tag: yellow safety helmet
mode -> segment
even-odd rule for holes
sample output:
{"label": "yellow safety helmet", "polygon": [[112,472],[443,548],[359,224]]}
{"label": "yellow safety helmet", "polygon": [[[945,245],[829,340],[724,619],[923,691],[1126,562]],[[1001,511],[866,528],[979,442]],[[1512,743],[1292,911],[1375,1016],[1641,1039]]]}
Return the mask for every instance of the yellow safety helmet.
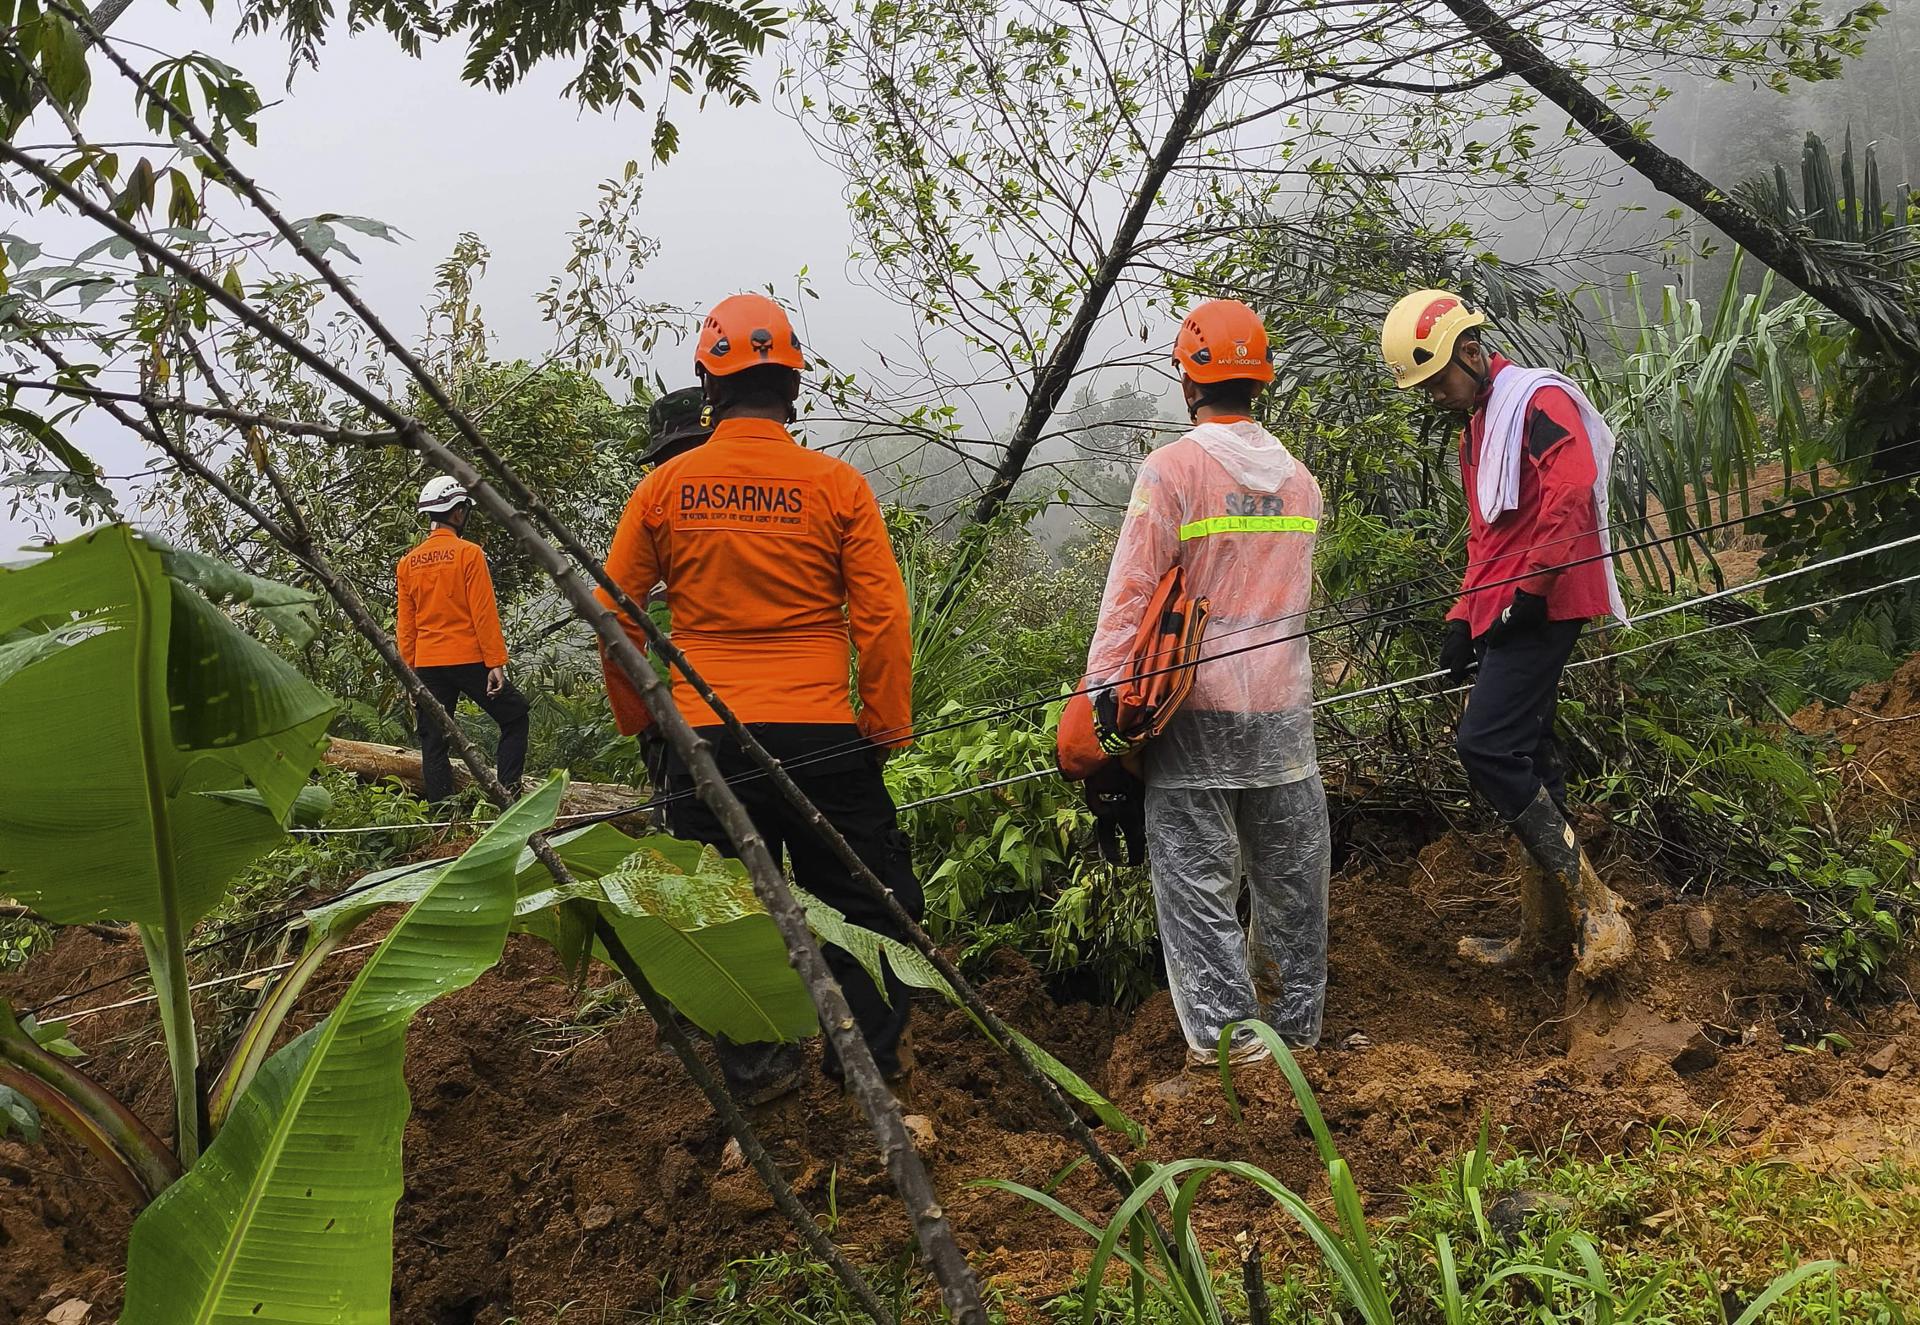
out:
{"label": "yellow safety helmet", "polygon": [[1441,289],[1422,289],[1402,297],[1387,314],[1381,330],[1381,349],[1387,367],[1393,372],[1398,389],[1412,388],[1441,371],[1451,359],[1460,332],[1488,323],[1485,315],[1470,308],[1460,295]]}

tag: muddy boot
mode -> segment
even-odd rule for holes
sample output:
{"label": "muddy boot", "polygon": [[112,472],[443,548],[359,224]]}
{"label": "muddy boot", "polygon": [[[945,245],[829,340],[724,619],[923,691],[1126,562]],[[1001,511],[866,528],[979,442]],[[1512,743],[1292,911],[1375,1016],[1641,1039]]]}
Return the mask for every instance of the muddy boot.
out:
{"label": "muddy boot", "polygon": [[1499,969],[1529,969],[1549,964],[1571,949],[1574,937],[1572,919],[1564,889],[1529,857],[1518,884],[1521,913],[1521,932],[1507,940],[1465,936],[1458,943],[1458,955],[1471,962]]}
{"label": "muddy boot", "polygon": [[1557,887],[1567,901],[1573,925],[1573,948],[1578,976],[1591,979],[1608,974],[1622,966],[1634,952],[1635,940],[1626,916],[1627,905],[1600,878],[1581,849],[1565,817],[1543,789],[1511,827],[1540,867],[1551,887]]}

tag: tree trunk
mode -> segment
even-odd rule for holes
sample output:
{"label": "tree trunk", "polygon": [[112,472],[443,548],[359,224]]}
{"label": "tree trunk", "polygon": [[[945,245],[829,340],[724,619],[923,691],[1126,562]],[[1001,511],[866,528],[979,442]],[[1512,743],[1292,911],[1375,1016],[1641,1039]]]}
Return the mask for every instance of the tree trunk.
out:
{"label": "tree trunk", "polygon": [[[349,772],[362,781],[372,783],[391,778],[418,795],[422,789],[421,752],[415,749],[332,737],[323,759],[327,765]],[[605,813],[637,805],[648,798],[644,792],[629,786],[572,781],[561,807],[561,816]],[[453,766],[454,785],[459,789],[471,785],[474,779],[463,767]],[[624,826],[641,824],[646,816],[636,813],[613,821]]]}
{"label": "tree trunk", "polygon": [[1736,200],[1687,164],[1656,146],[1625,119],[1482,0],[1441,0],[1444,5],[1510,69],[1665,194],[1687,205],[1744,249],[1839,316],[1908,361],[1920,360],[1920,331],[1899,307],[1872,298],[1869,292],[1824,267],[1801,240]]}

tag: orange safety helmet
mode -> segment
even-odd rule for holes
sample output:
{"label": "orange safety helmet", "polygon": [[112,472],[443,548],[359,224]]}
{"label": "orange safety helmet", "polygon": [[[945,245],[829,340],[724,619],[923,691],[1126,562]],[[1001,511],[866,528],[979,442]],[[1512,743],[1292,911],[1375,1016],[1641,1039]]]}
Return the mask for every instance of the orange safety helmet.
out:
{"label": "orange safety helmet", "polygon": [[1246,304],[1236,300],[1212,300],[1196,306],[1187,316],[1174,342],[1173,362],[1186,376],[1199,383],[1208,384],[1234,379],[1248,379],[1269,384],[1273,379],[1272,351],[1266,330],[1258,314]]}
{"label": "orange safety helmet", "polygon": [[728,297],[713,308],[702,323],[695,354],[696,370],[712,376],[726,376],[767,363],[799,371],[806,369],[800,341],[787,314],[775,301],[763,295],[742,293]]}

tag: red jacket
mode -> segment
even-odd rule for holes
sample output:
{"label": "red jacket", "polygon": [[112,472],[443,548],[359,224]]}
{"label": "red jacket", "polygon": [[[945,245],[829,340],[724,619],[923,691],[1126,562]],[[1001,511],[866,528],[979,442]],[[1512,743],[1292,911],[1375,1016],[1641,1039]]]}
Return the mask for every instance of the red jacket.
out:
{"label": "red jacket", "polygon": [[[1475,496],[1489,391],[1484,393],[1460,440],[1460,464],[1468,514],[1467,563],[1461,597],[1447,617],[1467,621],[1476,639],[1493,625],[1518,588],[1547,597],[1550,620],[1582,620],[1607,615],[1610,609],[1593,492],[1597,471],[1592,446],[1573,399],[1560,387],[1544,386],[1531,397],[1526,416],[1526,443],[1518,505],[1490,524],[1482,518]],[[1493,376],[1511,365],[1497,353],[1490,358]]]}
{"label": "red jacket", "polygon": [[[607,574],[638,604],[664,580],[673,639],[721,698],[744,723],[857,724],[871,739],[894,746],[911,743],[912,642],[910,608],[883,517],[865,477],[847,462],[805,449],[778,422],[727,418],[703,445],[663,463],[642,479],[623,513],[606,564]],[[617,726],[626,735],[647,729],[652,718],[622,671],[608,659],[603,664]],[[677,672],[673,679],[674,701],[694,726],[713,725],[718,719]],[[855,647],[860,711],[856,720],[848,687]],[[628,635],[645,648],[640,628],[622,620]]]}
{"label": "red jacket", "polygon": [[482,663],[489,668],[503,666],[509,658],[499,622],[493,587],[485,555],[477,545],[461,538],[450,526],[440,524],[400,560],[396,569],[396,640],[403,659],[412,668]]}

